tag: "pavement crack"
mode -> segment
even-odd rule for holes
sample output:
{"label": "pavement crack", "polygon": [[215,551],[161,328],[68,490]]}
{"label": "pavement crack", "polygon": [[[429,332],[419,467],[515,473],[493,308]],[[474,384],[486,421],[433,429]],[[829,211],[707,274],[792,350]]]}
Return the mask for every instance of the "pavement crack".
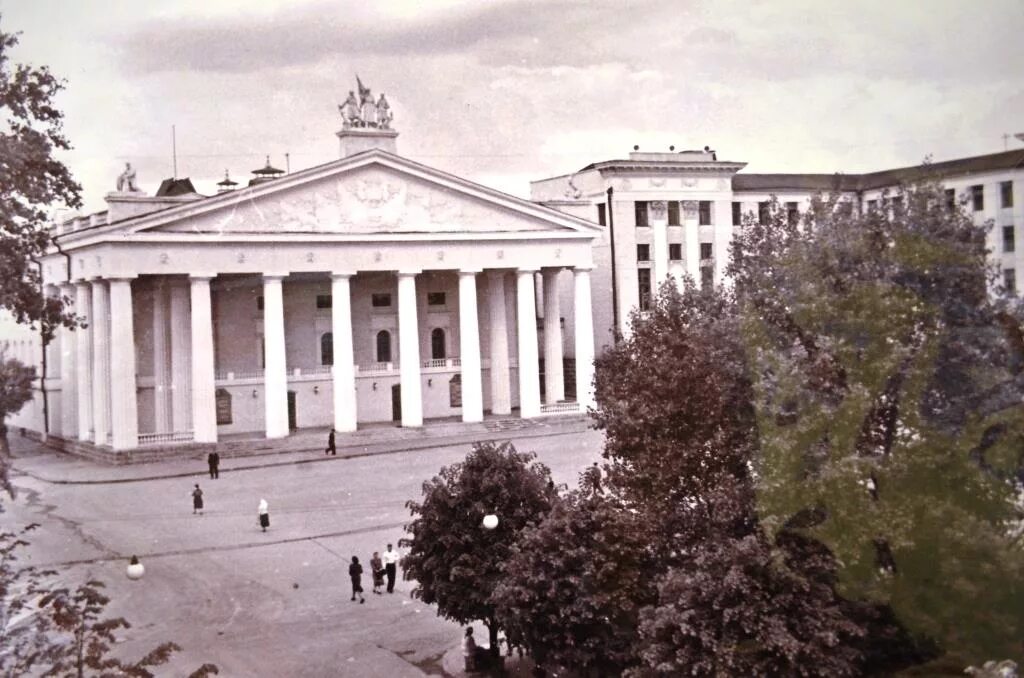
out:
{"label": "pavement crack", "polygon": [[69,530],[81,541],[104,555],[104,559],[111,559],[119,557],[119,555],[95,537],[85,532],[80,522],[63,516],[57,513],[58,505],[43,502],[41,492],[31,488],[15,484],[16,490],[24,496],[25,504],[42,517],[57,522]]}

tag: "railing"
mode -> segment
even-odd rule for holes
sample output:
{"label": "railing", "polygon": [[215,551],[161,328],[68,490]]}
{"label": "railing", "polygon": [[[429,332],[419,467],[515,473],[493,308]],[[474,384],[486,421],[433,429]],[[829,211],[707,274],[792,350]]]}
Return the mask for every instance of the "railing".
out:
{"label": "railing", "polygon": [[323,366],[318,366],[311,368],[306,368],[301,371],[301,374],[313,375],[326,374],[332,374],[332,366],[328,365]]}
{"label": "railing", "polygon": [[396,367],[395,363],[389,362],[383,363],[372,363],[365,366],[355,365],[357,374],[368,374],[389,373],[395,371]]}
{"label": "railing", "polygon": [[258,379],[264,376],[264,369],[252,369],[254,370],[228,371],[219,370],[215,372],[215,381],[230,381],[244,379]]}
{"label": "railing", "polygon": [[547,414],[576,412],[580,412],[579,403],[572,401],[567,402],[562,402],[551,404],[545,404],[541,406],[541,414]]}
{"label": "railing", "polygon": [[162,433],[151,433],[139,434],[138,439],[138,446],[167,444],[168,443],[192,442],[194,438],[193,431],[182,431],[184,432]]}
{"label": "railing", "polygon": [[430,359],[422,362],[422,367],[427,368],[442,368],[448,366],[448,359]]}

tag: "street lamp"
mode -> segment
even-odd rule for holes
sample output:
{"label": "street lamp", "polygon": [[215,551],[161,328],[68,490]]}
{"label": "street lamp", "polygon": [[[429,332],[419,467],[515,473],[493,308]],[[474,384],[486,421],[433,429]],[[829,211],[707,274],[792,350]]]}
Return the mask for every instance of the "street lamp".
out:
{"label": "street lamp", "polygon": [[142,578],[145,572],[145,568],[134,554],[131,558],[130,562],[126,569],[126,575],[131,580],[138,580]]}
{"label": "street lamp", "polygon": [[493,530],[498,526],[499,522],[498,516],[493,513],[491,513],[484,516],[482,523],[483,527],[488,530]]}

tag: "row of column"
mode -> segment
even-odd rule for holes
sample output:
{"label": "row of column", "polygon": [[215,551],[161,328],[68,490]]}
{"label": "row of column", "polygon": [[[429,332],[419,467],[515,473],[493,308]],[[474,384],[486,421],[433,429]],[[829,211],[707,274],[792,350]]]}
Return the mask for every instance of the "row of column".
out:
{"label": "row of column", "polygon": [[[667,206],[667,201],[651,201],[649,215],[652,231],[652,260],[654,290],[668,277],[670,261],[669,256]],[[731,203],[724,201],[713,201],[714,214],[713,223],[717,224],[714,229],[714,238],[712,242],[714,265],[714,285],[720,285],[724,280],[729,248],[732,238],[731,215]],[[700,237],[699,212],[696,201],[684,201],[681,211],[682,225],[686,233],[683,258],[685,271],[699,284],[701,277]]]}

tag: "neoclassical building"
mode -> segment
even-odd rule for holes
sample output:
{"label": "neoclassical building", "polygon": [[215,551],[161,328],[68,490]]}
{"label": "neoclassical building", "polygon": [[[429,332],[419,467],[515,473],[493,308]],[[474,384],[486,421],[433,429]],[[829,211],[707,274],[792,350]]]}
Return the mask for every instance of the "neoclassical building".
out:
{"label": "neoclassical building", "polygon": [[[107,198],[107,211],[55,224],[56,247],[42,264],[47,293],[67,297],[87,327],[60,333],[46,353],[45,397],[38,397],[12,422],[66,440],[119,452],[154,445],[215,442],[232,433],[282,438],[295,429],[332,426],[344,433],[368,422],[393,421],[412,428],[431,418],[459,417],[465,422],[481,422],[486,412],[528,418],[579,410],[591,404],[595,332],[591,315],[591,244],[600,231],[594,223],[464,180],[398,156],[389,112],[372,121],[357,110],[343,110],[339,160],[286,175],[268,166],[246,187],[201,197],[187,180],[165,181],[155,197],[138,192],[130,167]],[[4,332],[7,348],[34,363],[32,337],[23,328]]]}

